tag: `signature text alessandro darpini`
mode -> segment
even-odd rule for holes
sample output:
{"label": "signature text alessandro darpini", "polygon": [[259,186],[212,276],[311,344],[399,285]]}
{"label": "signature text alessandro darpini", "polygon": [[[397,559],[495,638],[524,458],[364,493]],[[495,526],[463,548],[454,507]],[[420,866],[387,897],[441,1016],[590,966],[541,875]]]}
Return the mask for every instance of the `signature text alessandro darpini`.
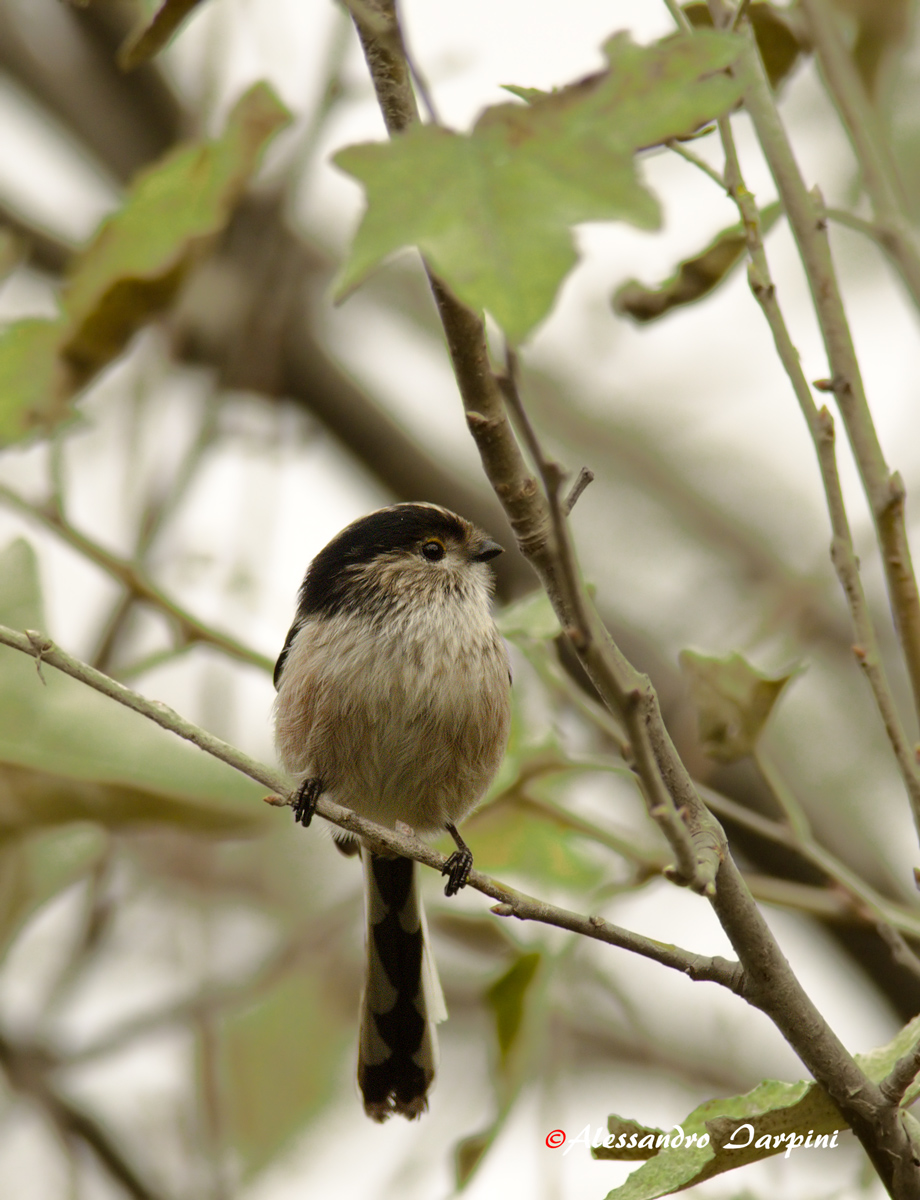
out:
{"label": "signature text alessandro darpini", "polygon": [[[566,1155],[577,1144],[598,1148],[602,1146],[608,1149],[646,1149],[656,1151],[665,1148],[696,1147],[705,1148],[710,1144],[710,1134],[686,1133],[678,1123],[668,1133],[609,1133],[602,1127],[598,1127],[593,1136],[589,1124],[570,1140],[562,1154]],[[735,1128],[730,1137],[722,1146],[722,1150],[742,1150],[750,1148],[774,1152],[786,1146],[784,1157],[789,1157],[793,1149],[817,1149],[836,1148],[839,1131],[817,1135],[810,1129],[807,1135],[793,1132],[757,1134],[751,1123],[742,1123]],[[546,1145],[551,1148],[560,1147],[566,1139],[564,1131],[556,1130],[546,1138]]]}

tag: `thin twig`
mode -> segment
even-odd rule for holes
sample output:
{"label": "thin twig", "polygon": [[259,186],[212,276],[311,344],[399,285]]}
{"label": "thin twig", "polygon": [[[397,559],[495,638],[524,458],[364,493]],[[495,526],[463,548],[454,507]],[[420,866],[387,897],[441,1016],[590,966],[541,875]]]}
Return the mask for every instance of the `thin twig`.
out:
{"label": "thin twig", "polygon": [[442,126],[431,88],[425,76],[422,72],[403,35],[403,46],[406,59],[411,73],[415,88],[429,117],[429,121],[436,126]]}
{"label": "thin twig", "polygon": [[266,960],[250,975],[239,980],[203,983],[196,992],[173,1003],[140,1013],[117,1024],[105,1026],[99,1033],[62,1057],[62,1064],[69,1069],[111,1058],[151,1034],[195,1022],[205,1013],[215,1016],[250,1007],[273,988],[289,973],[293,966],[326,949],[329,941],[346,938],[353,925],[354,906],[347,897],[319,913],[312,912],[295,934],[276,947]]}
{"label": "thin twig", "polygon": [[728,188],[724,176],[698,155],[686,148],[684,144],[676,139],[669,139],[665,144],[667,148],[674,152],[708,176],[722,191],[727,192]]}
{"label": "thin twig", "polygon": [[876,921],[874,925],[875,930],[890,952],[892,961],[911,973],[920,982],[920,956],[914,951],[900,931],[891,924],[885,921]]}
{"label": "thin twig", "polygon": [[526,790],[518,789],[514,793],[510,801],[523,810],[529,810],[563,828],[587,837],[594,843],[605,846],[647,874],[663,874],[669,861],[665,850],[642,847],[568,810],[562,806],[534,795]]}
{"label": "thin twig", "polygon": [[806,812],[782,776],[768,751],[761,746],[756,746],[753,758],[769,790],[785,818],[796,844],[810,839],[812,831]]}
{"label": "thin twig", "polygon": [[920,1040],[913,1047],[896,1062],[888,1075],[881,1083],[880,1087],[883,1094],[890,1103],[899,1103],[920,1071]]}
{"label": "thin twig", "polygon": [[[651,739],[650,727],[654,719],[654,702],[650,687],[643,687],[638,683],[618,697],[619,708],[629,733],[637,777],[651,817],[658,824],[674,851],[677,865],[667,873],[674,881],[711,896],[721,855],[720,851],[698,857],[692,834],[662,776]],[[571,540],[560,490],[565,475],[559,465],[546,458],[519,393],[516,355],[506,342],[506,370],[499,380],[502,393],[542,481],[549,508],[559,576],[565,592],[572,623],[565,631],[575,645],[587,638],[590,624],[574,547]]]}
{"label": "thin twig", "polygon": [[76,1143],[89,1149],[109,1176],[136,1200],[163,1200],[163,1194],[155,1190],[129,1161],[100,1124],[86,1112],[64,1096],[52,1084],[48,1075],[58,1063],[54,1056],[40,1047],[21,1045],[0,1034],[0,1064],[11,1086],[17,1091],[28,1096],[35,1102],[66,1144]]}
{"label": "thin twig", "polygon": [[[834,391],[874,521],[891,606],[913,694],[915,710],[920,720],[920,600],[906,531],[904,486],[899,475],[888,468],[873,422],[827,238],[827,221],[820,196],[806,187],[770,87],[750,22],[743,22],[738,37],[744,49],[737,69],[746,81],[744,101],[775,182],[801,257],[830,365]],[[726,10],[722,0],[708,0],[717,26]]]}
{"label": "thin twig", "polygon": [[343,94],[343,73],[348,50],[351,45],[351,23],[348,7],[344,4],[337,14],[324,64],[324,74],[322,90],[308,122],[292,154],[288,175],[289,179],[299,179],[307,169],[318,147],[329,117]]}
{"label": "thin twig", "polygon": [[581,466],[577,476],[563,502],[563,511],[565,515],[569,516],[586,488],[592,483],[595,477],[594,472],[585,466]]}
{"label": "thin twig", "polygon": [[[847,894],[851,902],[851,909],[865,921],[873,925],[897,962],[920,977],[920,961],[900,932],[886,922],[879,902],[881,898],[854,872],[838,861],[815,840],[805,811],[767,752],[759,747],[753,756],[763,778],[786,818],[790,835],[788,844],[805,856]],[[920,933],[920,914],[912,914],[914,931]]]}
{"label": "thin twig", "polygon": [[832,207],[825,207],[825,215],[829,220],[862,234],[884,248],[887,233],[875,222],[869,221],[843,209]]}
{"label": "thin twig", "polygon": [[628,740],[624,735],[621,723],[608,707],[601,705],[560,666],[555,658],[543,652],[539,644],[529,643],[527,639],[515,639],[515,643],[544,682],[560,693],[584,716],[612,742],[623,759],[631,752]]}
{"label": "thin twig", "polygon": [[210,1174],[209,1200],[230,1200],[232,1192],[227,1178],[224,1093],[221,1087],[220,1046],[217,1025],[212,1012],[201,1008],[192,1023],[196,1044],[199,1086],[198,1108],[204,1154]]}
{"label": "thin twig", "polygon": [[741,0],[737,5],[733,18],[730,25],[730,31],[735,32],[738,28],[740,23],[747,16],[750,6],[751,0]]}
{"label": "thin twig", "polygon": [[901,275],[915,305],[920,309],[920,248],[907,215],[903,183],[899,177],[896,159],[841,34],[837,14],[825,0],[802,0],[801,6],[811,43],[828,91],[853,146],[861,174],[861,180],[870,201],[877,226],[877,239]]}
{"label": "thin twig", "polygon": [[0,501],[52,531],[119,582],[139,600],[158,610],[173,623],[182,642],[211,645],[233,658],[271,672],[273,661],[226,635],[214,630],[196,619],[163,592],[140,567],[106,549],[78,530],[56,511],[30,503],[6,486],[0,484]]}
{"label": "thin twig", "polygon": [[[192,483],[204,452],[212,444],[217,428],[219,403],[216,391],[211,390],[204,403],[204,410],[195,439],[186,451],[165,495],[160,494],[149,496],[140,517],[135,542],[133,561],[139,569],[146,567],[151,549],[168,520],[178,508]],[[107,671],[122,631],[138,600],[136,593],[127,588],[115,603],[103,627],[92,662],[99,670]],[[160,656],[171,656],[184,651],[188,647],[186,643],[167,652],[160,651]],[[58,509],[59,518],[65,518],[62,504]],[[131,669],[135,674],[140,673],[136,662]]]}
{"label": "thin twig", "polygon": [[743,826],[762,837],[788,848],[791,842],[798,854],[832,880],[842,893],[851,897],[850,914],[859,920],[877,925],[883,924],[911,937],[920,938],[920,914],[881,895],[829,851],[810,838],[796,841],[790,827],[784,823],[774,821],[705,786],[700,785],[701,792],[708,806],[721,816]]}
{"label": "thin twig", "polygon": [[833,420],[826,408],[818,410],[778,303],[765,250],[756,200],[744,183],[729,118],[721,118],[719,127],[726,158],[726,178],[746,231],[750,257],[749,282],[772,333],[777,353],[791,384],[815,447],[832,528],[831,558],[848,603],[855,637],[854,654],[869,684],[904,783],[916,827],[920,833],[920,771],[902,724],[884,666],[871,612],[863,588],[836,461]]}
{"label": "thin twig", "polygon": [[665,5],[672,17],[679,30],[684,33],[693,33],[693,26],[683,9],[677,0],[664,0]]}
{"label": "thin twig", "polygon": [[[729,853],[722,830],[704,807],[665,727],[650,681],[635,670],[609,636],[580,578],[572,591],[559,545],[566,546],[567,522],[549,511],[549,502],[528,472],[504,412],[497,382],[491,369],[482,320],[453,297],[448,286],[428,272],[468,421],[487,475],[513,526],[521,549],[539,575],[562,626],[605,703],[625,717],[626,697],[634,687],[649,691],[649,732],[657,768],[671,798],[695,839],[709,844],[700,859],[719,859],[713,907],[744,968],[743,997],[767,1013],[831,1097],[866,1148],[881,1178],[892,1187],[896,1169],[911,1172],[911,1150],[906,1134],[880,1094],[824,1020],[790,968]],[[385,38],[356,22],[384,121],[392,136],[419,120],[400,43],[394,0],[366,0],[389,24]]]}
{"label": "thin twig", "polygon": [[666,875],[673,881],[683,885],[691,885],[702,894],[713,895],[715,888],[715,878],[718,868],[718,856],[711,857],[705,874],[701,869],[702,863],[698,862],[691,834],[666,787],[658,768],[648,728],[651,715],[648,710],[647,694],[637,687],[628,697],[627,726],[631,735],[631,745],[649,815],[661,829],[676,857],[676,866],[666,868]]}

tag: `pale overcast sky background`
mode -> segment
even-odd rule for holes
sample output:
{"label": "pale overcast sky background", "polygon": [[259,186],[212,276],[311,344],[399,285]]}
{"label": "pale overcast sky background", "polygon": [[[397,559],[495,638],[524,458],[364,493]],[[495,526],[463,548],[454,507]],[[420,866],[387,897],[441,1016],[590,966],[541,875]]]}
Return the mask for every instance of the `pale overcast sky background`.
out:
{"label": "pale overcast sky background", "polygon": [[[649,235],[623,225],[581,228],[577,236],[585,256],[524,355],[563,381],[577,407],[608,412],[650,434],[715,498],[737,497],[738,508],[806,574],[827,572],[828,523],[811,443],[742,271],[711,300],[643,330],[613,317],[608,297],[629,276],[657,282],[735,217],[733,207],[699,171],[664,154],[648,157],[641,170],[665,207],[665,229]],[[239,398],[239,433],[211,462],[161,563],[163,578],[193,610],[270,655],[281,646],[305,564],[342,524],[388,499],[324,437],[254,455],[246,446],[274,421],[254,400]],[[508,100],[501,83],[549,88],[599,68],[601,42],[619,28],[646,42],[672,29],[665,6],[648,0],[470,0],[462,5],[409,0],[402,7],[410,46],[447,124],[466,129],[483,106]],[[364,1118],[347,1077],[338,1102],[276,1169],[239,1194],[242,1200],[292,1200],[301,1196],[436,1198],[452,1193],[446,1146],[483,1126],[489,1114],[477,1107],[488,1065],[485,1048],[474,1057],[445,1027],[440,1081],[427,1120],[376,1127]],[[191,19],[166,58],[181,93],[210,111],[214,128],[249,81],[268,78],[301,119],[273,150],[265,170],[303,139],[341,13],[327,0],[209,0]],[[579,504],[574,525],[588,556],[604,539],[605,552],[590,560],[599,588],[615,588],[620,611],[640,627],[659,625],[674,650],[691,643],[714,653],[784,648],[761,637],[761,613],[738,602],[736,584],[717,577],[652,515],[637,536],[634,512],[618,510],[599,484]],[[599,1075],[576,1094],[526,1098],[467,1193],[470,1199],[600,1197],[629,1174],[629,1164],[594,1163],[582,1145],[565,1155],[542,1145],[549,1130],[597,1129],[611,1110],[666,1127],[687,1113],[687,1095],[633,1069],[614,1081]],[[163,373],[155,335],[146,333],[127,361],[105,375],[85,403],[86,426],[72,444],[74,519],[125,550],[133,483],[121,476],[118,395],[142,382],[154,397],[159,431],[140,455],[150,472],[192,434],[186,403],[206,387],[202,372]],[[920,496],[918,323],[887,266],[853,234],[835,228],[833,238],[873,411],[890,464]],[[324,315],[330,343],[357,378],[371,380],[395,412],[442,454],[478,470],[446,359],[409,325],[360,293]],[[117,202],[116,187],[72,153],[12,86],[0,82],[0,195],[64,235],[82,239]],[[626,999],[670,1039],[710,1038],[714,1054],[749,1064],[756,1077],[800,1078],[803,1069],[764,1018],[710,985],[693,985],[648,963],[597,956]],[[295,217],[310,236],[341,256],[361,214],[361,192],[328,158],[345,143],[382,138],[382,124],[354,38],[345,58],[347,93],[323,129],[297,196]],[[269,762],[271,681],[203,654],[146,675],[141,688]],[[874,996],[858,989],[834,946],[793,917],[770,910],[768,918],[807,989],[852,1051],[867,1051],[896,1031]],[[40,547],[50,630],[60,643],[80,655],[95,636],[93,615],[111,586],[71,553],[0,508],[0,546],[22,530]],[[808,183],[820,182],[828,203],[848,203],[854,179],[846,145],[809,65],[790,82],[783,102]],[[703,1195],[853,1196],[854,1149],[846,1135],[839,1149],[774,1161],[700,1188]],[[631,928],[708,953],[729,951],[707,905],[661,882],[619,904],[615,918]],[[167,1103],[192,1050],[179,1036],[162,1037],[74,1084],[91,1096],[116,1087],[141,1107]],[[0,1012],[23,1022],[74,919],[64,898],[53,904],[0,974]],[[0,1198],[8,1180],[30,1181],[8,1194],[50,1200],[68,1195],[62,1168],[45,1153],[37,1122],[20,1113],[3,1118],[22,1127],[0,1153]],[[780,226],[768,244],[779,294],[810,379],[828,372],[791,238]],[[148,1003],[164,982],[131,965],[89,989],[74,1020],[90,1028]],[[898,784],[875,793],[866,836],[884,842],[891,867],[906,880],[915,845]],[[50,311],[47,287],[23,270],[0,289],[0,318]],[[841,464],[858,545],[865,550],[869,587],[879,590],[865,505],[841,437]],[[30,446],[0,459],[0,478],[26,491],[35,487],[46,450]],[[736,121],[747,181],[763,206],[775,193],[743,117]],[[259,944],[243,913],[226,935],[229,955]],[[790,696],[788,735],[812,704],[807,675]],[[53,50],[56,27],[51,6],[38,4],[34,35]],[[857,760],[858,746],[828,746],[843,773]],[[102,1200],[114,1194],[100,1182],[79,1200]],[[807,713],[809,722],[826,720],[829,740],[834,713]],[[695,147],[720,162],[715,138]],[[916,500],[909,509],[913,532],[920,509]],[[291,1036],[324,1037],[309,1027]]]}

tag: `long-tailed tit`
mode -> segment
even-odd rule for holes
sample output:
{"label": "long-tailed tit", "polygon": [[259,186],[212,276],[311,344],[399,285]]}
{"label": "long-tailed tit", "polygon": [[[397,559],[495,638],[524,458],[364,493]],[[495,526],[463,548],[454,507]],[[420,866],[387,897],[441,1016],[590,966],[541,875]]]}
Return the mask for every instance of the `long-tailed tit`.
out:
{"label": "long-tailed tit", "polygon": [[[275,668],[275,741],[285,769],[300,780],[295,818],[307,826],[320,794],[390,829],[401,823],[423,836],[449,832],[458,846],[445,867],[447,896],[455,894],[466,882],[473,860],[456,827],[481,798],[497,772],[506,747],[510,718],[508,657],[490,611],[492,574],[487,564],[502,548],[463,518],[432,504],[410,503],[388,507],[357,520],[335,537],[311,562],[301,587],[296,615]],[[414,861],[375,854],[337,830],[336,842],[347,853],[361,852],[365,872],[367,966],[360,1025],[358,1080],[367,1114],[380,1122],[395,1112],[411,1119],[425,1111],[438,1055],[434,1024],[446,1015],[437,975],[428,947]]]}

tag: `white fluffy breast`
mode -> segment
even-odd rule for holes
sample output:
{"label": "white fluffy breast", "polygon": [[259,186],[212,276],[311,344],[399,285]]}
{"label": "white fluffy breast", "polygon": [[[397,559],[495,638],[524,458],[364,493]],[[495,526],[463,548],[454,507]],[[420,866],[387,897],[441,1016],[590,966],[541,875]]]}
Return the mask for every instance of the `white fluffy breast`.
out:
{"label": "white fluffy breast", "polygon": [[320,777],[331,799],[391,829],[400,820],[420,833],[438,833],[448,820],[458,822],[478,802],[496,773],[506,747],[510,715],[507,653],[489,612],[487,584],[476,577],[470,588],[429,594],[424,603],[401,605],[378,622],[353,612],[308,621],[294,639],[285,662],[275,706],[276,745],[285,767],[292,775]]}

